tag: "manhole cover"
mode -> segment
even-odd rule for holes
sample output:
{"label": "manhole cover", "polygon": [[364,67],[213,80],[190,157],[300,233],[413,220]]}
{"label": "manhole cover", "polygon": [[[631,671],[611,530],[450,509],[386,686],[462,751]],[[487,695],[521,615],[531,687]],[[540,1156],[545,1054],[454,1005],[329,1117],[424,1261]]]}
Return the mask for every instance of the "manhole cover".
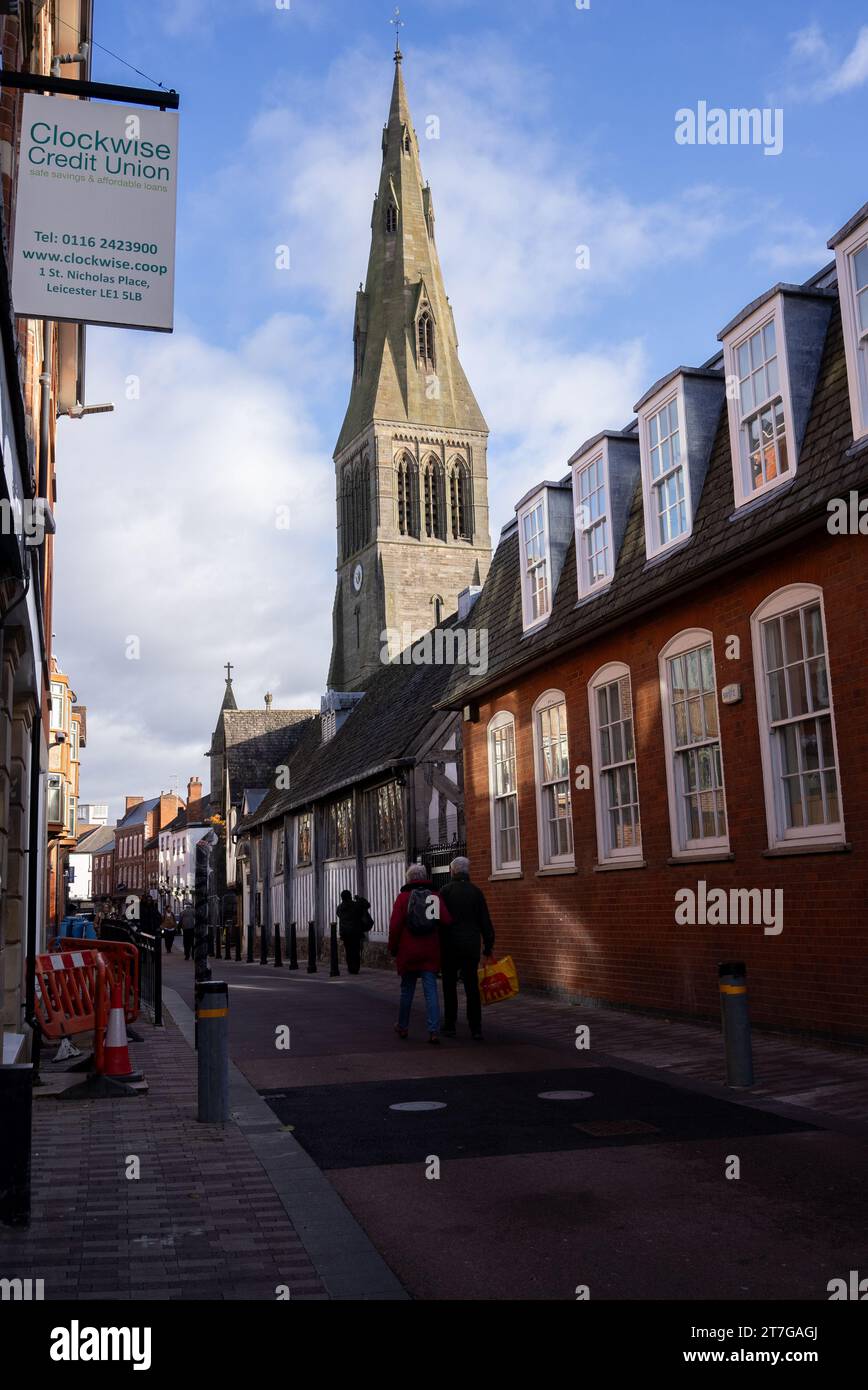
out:
{"label": "manhole cover", "polygon": [[636,1120],[601,1120],[582,1123],[575,1123],[573,1127],[593,1137],[617,1137],[636,1134],[659,1133],[659,1128],[649,1123]]}
{"label": "manhole cover", "polygon": [[592,1092],[577,1090],[555,1090],[538,1093],[539,1098],[547,1100],[558,1101],[568,1101],[581,1100],[592,1098],[593,1094]]}
{"label": "manhole cover", "polygon": [[391,1104],[389,1108],[396,1111],[423,1111],[438,1110],[442,1108],[446,1108],[446,1103],[442,1102],[430,1101],[417,1101]]}

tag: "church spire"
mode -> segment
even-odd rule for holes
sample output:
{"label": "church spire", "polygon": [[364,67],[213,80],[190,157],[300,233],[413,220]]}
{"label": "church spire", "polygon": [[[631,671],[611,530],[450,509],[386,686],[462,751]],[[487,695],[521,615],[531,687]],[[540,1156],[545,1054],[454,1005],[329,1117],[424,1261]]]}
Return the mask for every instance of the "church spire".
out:
{"label": "church spire", "polygon": [[403,72],[400,46],[395,51],[395,72],[387,124],[383,130],[381,175],[371,221],[371,245],[365,287],[357,293],[354,332],[354,372],[350,399],[336,449],[338,455],[376,419],[412,423],[439,429],[464,429],[486,433],[487,426],[458,359],[456,331],[443,280],[434,235],[434,212],[430,187],[423,182],[418,143],[412,121]]}

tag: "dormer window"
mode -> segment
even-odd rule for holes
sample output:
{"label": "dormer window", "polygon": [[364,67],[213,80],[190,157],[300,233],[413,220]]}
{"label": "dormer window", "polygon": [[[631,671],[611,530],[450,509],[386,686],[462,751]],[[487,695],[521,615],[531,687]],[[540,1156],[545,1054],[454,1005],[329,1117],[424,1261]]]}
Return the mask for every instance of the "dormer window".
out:
{"label": "dormer window", "polygon": [[835,250],[843,327],[854,441],[868,436],[868,222],[867,209],[862,209],[861,219],[857,216],[855,228],[848,233],[846,229],[842,239],[833,238],[829,245]]}
{"label": "dormer window", "polygon": [[385,227],[387,234],[393,234],[397,232],[398,216],[397,206],[391,201],[387,207],[385,217]]}
{"label": "dormer window", "polygon": [[725,342],[725,352],[736,507],[788,481],[795,468],[789,387],[779,297],[770,313],[767,302]]}
{"label": "dormer window", "polygon": [[684,402],[680,385],[673,392],[670,380],[668,396],[661,398],[659,393],[640,404],[638,415],[639,420],[646,544],[646,553],[649,559],[665,550],[689,534],[692,528],[692,515],[684,420]]}
{"label": "dormer window", "polygon": [[425,309],[420,315],[417,322],[417,338],[418,356],[420,365],[433,370],[435,361],[434,322],[429,310]]}
{"label": "dormer window", "polygon": [[548,617],[551,606],[551,596],[549,578],[549,566],[545,503],[544,498],[540,497],[519,515],[519,528],[522,550],[522,588],[524,624],[526,630]]}
{"label": "dormer window", "polygon": [[574,473],[574,495],[577,499],[576,518],[577,567],[579,574],[579,590],[582,597],[613,578],[607,459],[605,447],[588,462],[577,466]]}

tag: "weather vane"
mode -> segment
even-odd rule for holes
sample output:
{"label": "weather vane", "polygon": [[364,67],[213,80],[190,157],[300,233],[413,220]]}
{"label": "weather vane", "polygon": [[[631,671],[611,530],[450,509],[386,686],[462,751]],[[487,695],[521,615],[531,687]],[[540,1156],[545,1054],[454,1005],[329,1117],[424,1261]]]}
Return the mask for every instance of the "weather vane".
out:
{"label": "weather vane", "polygon": [[396,36],[395,52],[396,56],[400,55],[400,28],[405,27],[405,23],[400,16],[400,9],[396,7],[393,18],[388,22],[395,26]]}

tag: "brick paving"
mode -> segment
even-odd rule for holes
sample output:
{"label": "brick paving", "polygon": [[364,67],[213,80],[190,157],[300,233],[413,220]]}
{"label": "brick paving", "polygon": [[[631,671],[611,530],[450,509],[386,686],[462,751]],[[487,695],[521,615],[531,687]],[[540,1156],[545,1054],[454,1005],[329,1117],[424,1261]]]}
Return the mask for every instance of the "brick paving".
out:
{"label": "brick paving", "polygon": [[[292,1299],[321,1299],[329,1297],[262,1164],[238,1126],[201,1126],[196,1119],[195,1056],[174,1022],[159,1030],[142,1020],[137,1028],[144,1041],[130,1045],[133,1064],[143,1070],[151,1088],[146,1096],[73,1102],[38,1096],[34,1104],[32,1222],[27,1230],[0,1229],[0,1261],[3,1277],[44,1278],[46,1300],[276,1299],[276,1286],[287,1285]],[[125,1176],[130,1155],[140,1159],[140,1178]]]}

